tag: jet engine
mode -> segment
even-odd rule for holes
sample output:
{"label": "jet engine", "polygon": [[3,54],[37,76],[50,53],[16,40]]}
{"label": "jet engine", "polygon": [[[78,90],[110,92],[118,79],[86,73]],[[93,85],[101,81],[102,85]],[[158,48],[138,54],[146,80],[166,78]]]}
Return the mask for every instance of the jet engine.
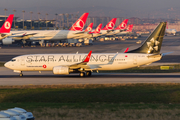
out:
{"label": "jet engine", "polygon": [[15,41],[11,38],[4,38],[6,39],[2,39],[2,44],[5,45],[10,45]]}
{"label": "jet engine", "polygon": [[68,75],[69,73],[69,67],[63,66],[57,66],[53,67],[53,73],[55,74]]}

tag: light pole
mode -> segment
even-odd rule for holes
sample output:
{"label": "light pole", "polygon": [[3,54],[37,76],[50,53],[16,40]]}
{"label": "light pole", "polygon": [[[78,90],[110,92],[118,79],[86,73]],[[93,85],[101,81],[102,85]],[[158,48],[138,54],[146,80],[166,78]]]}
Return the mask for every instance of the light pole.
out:
{"label": "light pole", "polygon": [[67,20],[67,28],[69,28],[69,14],[66,14]]}
{"label": "light pole", "polygon": [[55,16],[56,14],[56,23],[55,27],[57,27],[57,16],[58,14],[56,12]]}
{"label": "light pole", "polygon": [[15,14],[16,10],[14,9],[13,8],[14,16],[14,29],[15,27]]}
{"label": "light pole", "polygon": [[42,13],[38,12],[38,29],[40,27],[40,23],[39,22],[40,18],[40,14]]}
{"label": "light pole", "polygon": [[47,19],[48,13],[46,13],[46,30],[47,28]]}
{"label": "light pole", "polygon": [[31,30],[32,28],[32,16],[33,12],[31,11],[30,10],[31,18]]}
{"label": "light pole", "polygon": [[24,15],[25,11],[23,10],[22,9],[23,17],[23,30],[24,28]]}
{"label": "light pole", "polygon": [[6,20],[6,11],[8,11],[5,7],[4,12],[5,10],[5,22]]}

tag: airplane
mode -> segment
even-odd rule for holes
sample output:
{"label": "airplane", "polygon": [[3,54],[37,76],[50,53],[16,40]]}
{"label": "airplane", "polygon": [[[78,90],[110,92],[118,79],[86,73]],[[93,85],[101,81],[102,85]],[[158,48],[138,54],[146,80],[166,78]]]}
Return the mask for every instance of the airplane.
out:
{"label": "airplane", "polygon": [[164,35],[171,34],[169,35],[174,35],[175,36],[177,32],[176,29],[168,29],[168,23],[167,25],[165,33],[167,33]]}
{"label": "airplane", "polygon": [[106,70],[119,70],[126,69],[149,64],[153,62],[158,61],[162,58],[162,56],[166,55],[168,53],[160,53],[161,47],[165,33],[166,26],[166,22],[161,22],[152,33],[148,37],[140,47],[136,49],[128,51],[124,53],[93,53],[93,55],[91,50],[88,54],[78,54],[80,53],[72,54],[35,54],[23,55],[12,58],[10,61],[6,62],[4,66],[10,69],[11,69],[20,74],[20,76],[23,76],[23,71],[51,71],[55,74],[62,75],[67,75],[71,73],[79,73],[80,77],[87,76],[91,76],[91,75],[93,71]]}
{"label": "airplane", "polygon": [[[59,40],[72,39],[79,36],[83,35],[86,32],[84,31],[83,30],[84,26],[86,21],[89,14],[90,13],[84,13],[72,26],[69,30],[31,30],[15,31],[10,31],[10,36],[2,40],[2,43],[5,44],[11,44],[15,41],[16,42],[23,42],[24,45],[27,42],[37,41],[46,40],[50,40],[54,41]],[[12,17],[11,19],[13,19]]]}
{"label": "airplane", "polygon": [[128,19],[125,19],[118,27],[114,29],[115,30],[111,32],[106,34],[105,36],[112,36],[124,31],[125,31],[126,27],[127,27]]}

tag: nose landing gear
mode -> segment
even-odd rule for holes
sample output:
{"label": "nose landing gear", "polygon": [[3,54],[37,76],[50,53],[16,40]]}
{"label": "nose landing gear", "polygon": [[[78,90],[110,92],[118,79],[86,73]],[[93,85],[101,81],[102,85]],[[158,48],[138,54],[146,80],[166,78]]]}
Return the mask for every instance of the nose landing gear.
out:
{"label": "nose landing gear", "polygon": [[19,75],[21,78],[23,75],[22,70],[21,73]]}

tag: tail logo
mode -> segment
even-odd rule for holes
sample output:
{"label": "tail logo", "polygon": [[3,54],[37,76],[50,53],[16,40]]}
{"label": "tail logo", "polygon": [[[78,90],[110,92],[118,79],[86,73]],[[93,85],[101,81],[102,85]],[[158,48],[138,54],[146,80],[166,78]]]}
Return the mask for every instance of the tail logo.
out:
{"label": "tail logo", "polygon": [[7,20],[4,24],[5,29],[10,29],[11,25]]}
{"label": "tail logo", "polygon": [[87,31],[91,31],[92,29],[93,28],[89,27],[88,26]]}
{"label": "tail logo", "polygon": [[147,45],[149,49],[148,48],[148,53],[151,53],[153,50],[158,51],[158,46],[160,42],[156,40],[153,38],[149,41],[151,42],[147,42]]}
{"label": "tail logo", "polygon": [[126,24],[124,22],[121,24],[121,28],[125,28]]}
{"label": "tail logo", "polygon": [[84,23],[80,18],[73,27],[74,30],[78,30],[79,31],[83,30],[84,24]]}
{"label": "tail logo", "polygon": [[107,26],[106,28],[109,29],[113,29],[114,25],[113,21],[112,23],[111,21]]}

